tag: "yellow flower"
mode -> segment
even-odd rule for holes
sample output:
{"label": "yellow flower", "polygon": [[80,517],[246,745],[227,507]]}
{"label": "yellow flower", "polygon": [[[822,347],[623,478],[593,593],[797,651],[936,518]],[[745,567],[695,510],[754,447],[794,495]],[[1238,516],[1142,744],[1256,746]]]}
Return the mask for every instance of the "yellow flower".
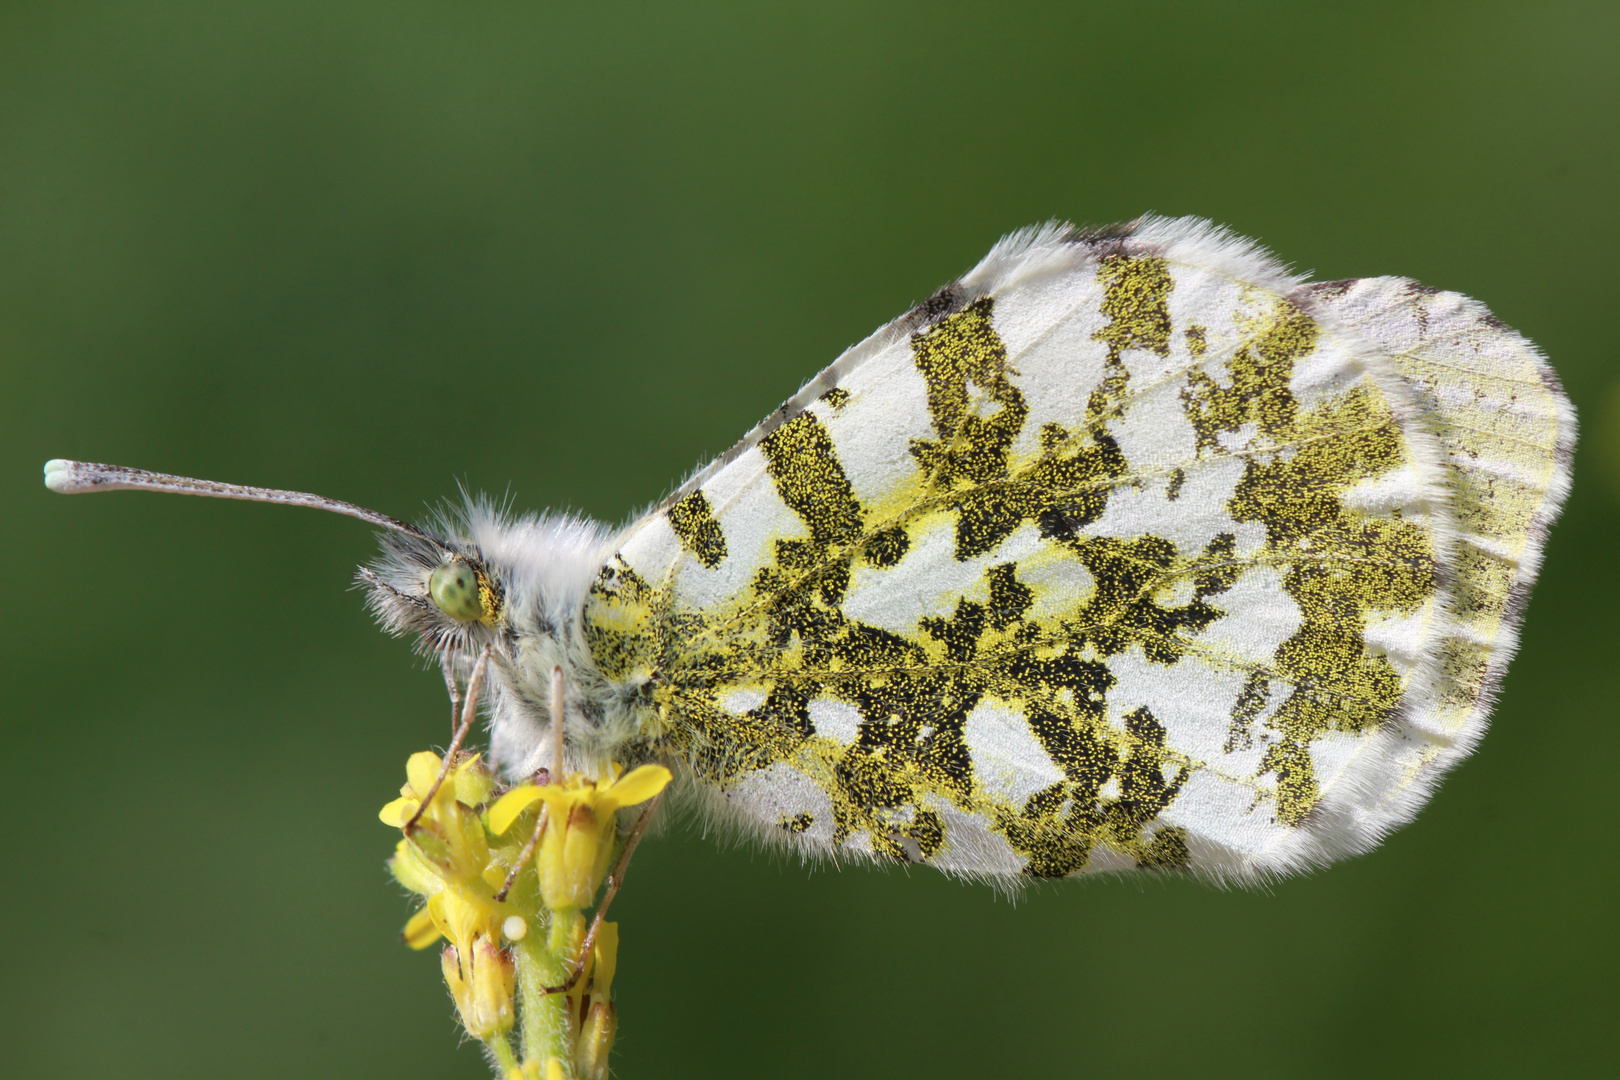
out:
{"label": "yellow flower", "polygon": [[[494,780],[477,756],[462,762],[447,777],[415,826],[398,844],[389,866],[396,879],[412,891],[427,897],[427,904],[407,922],[403,936],[414,949],[426,948],[443,934],[465,955],[479,936],[498,941],[503,921],[517,914],[493,898],[506,877],[503,869],[491,861],[489,844],[477,809],[494,790]],[[401,797],[387,804],[378,815],[385,823],[405,827],[438,777],[443,762],[434,753],[422,752],[411,756],[407,766],[408,783],[401,790]]]}
{"label": "yellow flower", "polygon": [[643,765],[620,777],[616,765],[606,782],[593,782],[576,775],[563,784],[518,787],[506,793],[490,808],[487,817],[491,833],[503,835],[515,820],[535,802],[544,802],[549,816],[536,859],[543,901],[551,909],[576,909],[588,907],[605,876],[612,853],[617,811],[649,800],[662,791],[672,778],[668,769],[658,765]]}
{"label": "yellow flower", "polygon": [[[618,846],[617,812],[656,797],[672,779],[663,766],[643,766],[621,776],[617,764],[606,779],[592,782],[577,773],[554,785],[520,787],[489,803],[498,785],[478,757],[458,760],[439,782],[444,763],[433,753],[418,753],[407,762],[408,782],[378,816],[386,823],[406,830],[389,865],[396,879],[426,900],[404,927],[405,941],[420,950],[445,937],[441,968],[466,1031],[483,1044],[506,1080],[609,1080],[608,1061],[618,1022],[610,996],[616,962],[617,923],[601,923],[583,973],[574,970],[587,931],[583,909],[591,904]],[[537,848],[535,876],[513,872],[531,841]],[[543,826],[536,842],[530,809],[541,809]],[[565,995],[551,996],[553,987],[566,981],[571,987]],[[511,1035],[521,1025],[521,1046],[515,1050]]]}
{"label": "yellow flower", "polygon": [[[412,754],[407,763],[407,784],[401,788],[401,797],[385,805],[379,813],[380,821],[402,829],[421,804],[421,800],[432,787],[442,768],[442,758],[429,751]],[[458,765],[440,788],[434,799],[436,806],[452,799],[472,807],[481,806],[495,787],[494,780],[478,755],[473,755]]]}

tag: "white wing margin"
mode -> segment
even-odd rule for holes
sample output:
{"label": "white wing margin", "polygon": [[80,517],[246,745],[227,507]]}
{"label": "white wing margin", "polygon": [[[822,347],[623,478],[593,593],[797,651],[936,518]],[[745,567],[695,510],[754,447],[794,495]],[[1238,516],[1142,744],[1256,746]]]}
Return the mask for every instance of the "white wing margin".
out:
{"label": "white wing margin", "polygon": [[1406,771],[1386,801],[1371,811],[1385,828],[1406,822],[1425,802],[1435,782],[1482,739],[1496,692],[1518,645],[1518,631],[1549,533],[1571,488],[1576,414],[1556,375],[1534,344],[1493,316],[1484,305],[1458,293],[1437,290],[1401,277],[1380,277],[1309,285],[1310,306],[1368,341],[1410,383],[1443,450],[1451,510],[1456,526],[1451,580],[1453,625],[1439,647],[1440,676],[1431,698],[1413,702],[1401,720],[1423,748],[1408,756]]}

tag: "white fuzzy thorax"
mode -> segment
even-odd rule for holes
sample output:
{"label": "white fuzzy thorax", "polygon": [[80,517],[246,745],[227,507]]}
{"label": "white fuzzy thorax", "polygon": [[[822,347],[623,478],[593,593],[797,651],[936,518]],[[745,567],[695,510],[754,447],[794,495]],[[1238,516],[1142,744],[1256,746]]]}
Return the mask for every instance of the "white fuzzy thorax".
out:
{"label": "white fuzzy thorax", "polygon": [[[595,775],[604,773],[613,748],[635,732],[638,721],[612,706],[607,688],[590,655],[580,621],[590,587],[615,548],[615,530],[589,519],[557,512],[511,518],[486,500],[470,499],[460,508],[439,513],[430,528],[446,542],[441,550],[402,534],[382,534],[383,560],[363,579],[372,586],[371,605],[388,631],[418,635],[424,652],[449,655],[455,670],[465,678],[483,647],[491,650],[483,695],[491,732],[491,752],[508,778],[523,778],[552,763],[551,671],[560,667],[565,680],[565,766]],[[454,622],[426,599],[427,581],[435,567],[453,558],[467,558],[481,567],[499,591],[502,617],[494,627]]]}

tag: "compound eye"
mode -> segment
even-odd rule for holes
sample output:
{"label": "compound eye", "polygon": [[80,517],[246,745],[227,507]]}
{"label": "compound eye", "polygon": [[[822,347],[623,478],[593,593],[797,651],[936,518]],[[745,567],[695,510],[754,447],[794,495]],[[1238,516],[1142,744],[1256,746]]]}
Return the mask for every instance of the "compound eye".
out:
{"label": "compound eye", "polygon": [[480,587],[477,572],[466,562],[458,560],[438,566],[431,574],[429,580],[429,595],[436,606],[448,616],[462,623],[477,621],[484,615],[484,607],[480,597]]}

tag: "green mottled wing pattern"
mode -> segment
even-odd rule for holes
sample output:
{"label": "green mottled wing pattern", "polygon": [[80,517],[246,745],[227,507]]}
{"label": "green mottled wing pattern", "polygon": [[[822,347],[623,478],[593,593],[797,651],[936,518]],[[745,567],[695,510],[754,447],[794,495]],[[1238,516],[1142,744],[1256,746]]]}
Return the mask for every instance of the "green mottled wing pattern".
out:
{"label": "green mottled wing pattern", "polygon": [[638,752],[672,762],[717,810],[808,853],[927,863],[964,876],[999,879],[1169,868],[1246,881],[1363,850],[1417,811],[1435,780],[1478,739],[1549,524],[1566,487],[1573,414],[1535,350],[1472,302],[1391,279],[1308,286],[1250,245],[1200,221],[1147,219],[1100,233],[1052,227],[1009,236],[969,274],[847,353],[739,444],[626,533],[586,604],[585,627],[596,668],[639,718]]}

